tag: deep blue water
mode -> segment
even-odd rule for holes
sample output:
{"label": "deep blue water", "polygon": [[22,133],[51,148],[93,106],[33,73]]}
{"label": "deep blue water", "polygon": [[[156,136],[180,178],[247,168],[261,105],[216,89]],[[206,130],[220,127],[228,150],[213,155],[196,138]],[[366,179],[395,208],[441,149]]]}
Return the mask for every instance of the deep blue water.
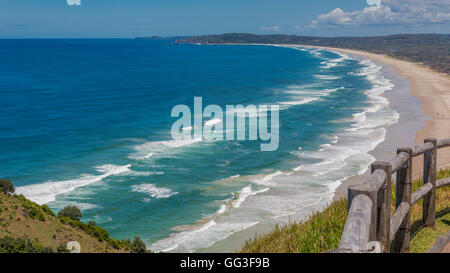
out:
{"label": "deep blue water", "polygon": [[[385,126],[395,121],[397,117],[380,94],[392,87],[374,64],[327,51],[265,46],[210,46],[174,44],[172,40],[0,40],[0,177],[11,179],[22,193],[36,202],[46,203],[56,211],[69,204],[75,204],[83,210],[83,221],[94,220],[101,226],[107,228],[114,238],[127,238],[138,235],[154,250],[190,251],[208,246],[238,230],[287,215],[298,214],[327,203],[337,182],[365,169],[374,159],[366,153],[384,138]],[[228,141],[181,143],[171,140],[170,129],[176,118],[171,118],[171,108],[178,104],[193,105],[194,96],[202,96],[204,105],[280,104],[280,148],[273,152],[260,152],[260,141]]]}

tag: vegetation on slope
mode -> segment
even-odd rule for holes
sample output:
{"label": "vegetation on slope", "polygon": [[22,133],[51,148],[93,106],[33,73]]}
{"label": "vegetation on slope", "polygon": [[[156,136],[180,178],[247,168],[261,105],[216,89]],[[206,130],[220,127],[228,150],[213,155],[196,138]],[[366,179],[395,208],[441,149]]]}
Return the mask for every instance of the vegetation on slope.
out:
{"label": "vegetation on slope", "polygon": [[[338,248],[341,235],[343,231],[347,214],[347,200],[344,199],[334,202],[327,208],[323,211],[315,214],[303,223],[295,223],[282,227],[278,227],[271,233],[248,240],[241,251],[245,253],[318,253]],[[428,228],[421,229],[411,241],[410,252],[426,252],[433,244],[436,239],[450,231],[450,187],[446,186],[437,190],[436,209],[437,214],[436,221],[436,229]],[[412,227],[411,234],[413,235],[422,227],[422,200],[412,207],[411,214]],[[450,177],[450,169],[438,172],[437,179]],[[423,180],[418,180],[413,183],[413,192],[423,185]],[[392,211],[394,213],[395,195],[393,190],[392,199]]]}
{"label": "vegetation on slope", "polygon": [[81,213],[78,208],[72,206],[68,206],[57,215],[46,205],[41,206],[29,200],[22,195],[13,195],[14,189],[10,187],[11,183],[7,180],[0,180],[0,252],[17,253],[67,252],[66,245],[69,241],[76,241],[80,243],[82,252],[98,253],[121,252],[130,252],[141,253],[146,252],[145,244],[137,236],[132,243],[129,239],[123,240],[112,239],[106,229],[97,226],[93,220],[87,224],[80,221]]}
{"label": "vegetation on slope", "polygon": [[186,38],[177,40],[178,43],[199,43],[212,44],[241,43],[278,44],[294,44],[324,46],[331,47],[353,49],[388,55],[397,58],[423,64],[439,72],[450,74],[450,35],[426,34],[408,34],[373,37],[319,37],[307,36],[285,35],[280,34],[272,35],[260,35],[241,33],[230,33],[228,34],[199,36]]}
{"label": "vegetation on slope", "polygon": [[[415,235],[411,242],[410,251],[414,253],[425,253],[434,243],[437,238],[450,232],[450,185],[437,190],[436,211],[436,225],[434,229],[429,227],[421,228],[423,224],[422,219],[422,210],[423,200],[421,200],[410,209],[412,209],[411,218],[412,226],[411,231],[411,235]],[[437,179],[448,177],[450,177],[450,169],[438,173]],[[412,190],[414,193],[423,183],[422,179],[417,182],[419,183],[414,183]]]}

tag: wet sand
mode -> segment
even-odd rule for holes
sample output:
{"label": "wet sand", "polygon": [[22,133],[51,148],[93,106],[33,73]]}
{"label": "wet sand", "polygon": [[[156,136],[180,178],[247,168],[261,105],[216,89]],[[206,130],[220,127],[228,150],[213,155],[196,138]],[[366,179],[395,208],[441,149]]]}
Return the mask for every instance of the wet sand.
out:
{"label": "wet sand", "polygon": [[[322,47],[315,47],[344,53],[369,59],[383,66],[384,74],[395,83],[394,89],[383,94],[390,102],[391,107],[401,114],[399,123],[389,126],[385,141],[379,145],[370,153],[379,161],[385,161],[391,159],[396,153],[396,149],[400,147],[412,147],[424,143],[424,138],[435,138],[439,139],[450,138],[450,79],[448,75],[436,72],[422,65],[392,58],[388,56],[353,50]],[[362,182],[369,176],[369,171],[363,175],[352,177],[342,183],[340,187],[336,190],[335,199],[346,196],[348,185]],[[438,168],[450,168],[450,148],[438,150]],[[416,157],[413,161],[413,179],[420,178],[423,172],[423,157]]]}

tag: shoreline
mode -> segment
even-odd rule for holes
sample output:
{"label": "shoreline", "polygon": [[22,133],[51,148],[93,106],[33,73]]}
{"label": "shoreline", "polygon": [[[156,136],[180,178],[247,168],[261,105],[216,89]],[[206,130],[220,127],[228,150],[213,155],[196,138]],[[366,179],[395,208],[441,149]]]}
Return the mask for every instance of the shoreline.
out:
{"label": "shoreline", "polygon": [[[400,147],[412,147],[423,144],[425,138],[433,138],[441,139],[450,137],[450,77],[432,70],[422,65],[379,54],[347,49],[300,45],[299,46],[340,52],[371,60],[383,67],[383,73],[390,74],[388,78],[394,82],[395,87],[382,95],[389,100],[390,107],[400,113],[400,118],[399,122],[388,127],[385,140],[369,153],[375,157],[377,161],[385,161],[391,159],[396,153],[396,149]],[[335,192],[334,200],[347,196],[347,189],[349,185],[361,183],[370,175],[369,170],[364,174],[351,177],[341,183]],[[438,169],[450,167],[450,149],[441,150],[438,156]],[[423,172],[423,157],[418,157],[413,160],[413,179],[419,179]],[[404,86],[398,84],[399,79],[408,85],[408,90],[404,90]]]}
{"label": "shoreline", "polygon": [[[391,159],[396,153],[396,149],[400,147],[413,147],[423,143],[423,139],[428,137],[445,138],[450,138],[450,90],[446,92],[445,87],[450,85],[450,78],[446,75],[433,71],[420,65],[382,55],[353,50],[315,46],[274,44],[268,44],[268,46],[277,46],[315,48],[347,54],[356,59],[368,59],[382,67],[382,72],[394,85],[393,89],[381,95],[389,100],[389,107],[401,114],[398,122],[386,127],[387,131],[385,138],[375,149],[369,152],[378,161],[385,161]],[[219,252],[238,251],[247,239],[252,238],[256,235],[270,233],[273,229],[266,226],[234,233],[224,240],[219,240],[209,247],[195,251],[198,252]],[[361,183],[365,181],[370,174],[369,169],[363,174],[353,176],[341,182],[335,190],[332,200],[334,201],[347,196],[347,189],[349,185]],[[444,157],[442,151],[438,156],[438,166],[442,168],[450,166],[450,148]],[[423,159],[415,158],[413,166],[413,178],[417,179],[421,173]]]}

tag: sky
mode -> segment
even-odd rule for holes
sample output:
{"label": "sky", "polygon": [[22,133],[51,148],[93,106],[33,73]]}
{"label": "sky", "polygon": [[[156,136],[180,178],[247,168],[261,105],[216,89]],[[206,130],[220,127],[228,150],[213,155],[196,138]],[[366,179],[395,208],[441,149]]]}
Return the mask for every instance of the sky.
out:
{"label": "sky", "polygon": [[182,36],[239,32],[262,34],[287,34],[325,36],[371,36],[401,33],[450,33],[450,0],[269,0],[38,0],[0,0],[0,38],[129,38],[141,36]]}

